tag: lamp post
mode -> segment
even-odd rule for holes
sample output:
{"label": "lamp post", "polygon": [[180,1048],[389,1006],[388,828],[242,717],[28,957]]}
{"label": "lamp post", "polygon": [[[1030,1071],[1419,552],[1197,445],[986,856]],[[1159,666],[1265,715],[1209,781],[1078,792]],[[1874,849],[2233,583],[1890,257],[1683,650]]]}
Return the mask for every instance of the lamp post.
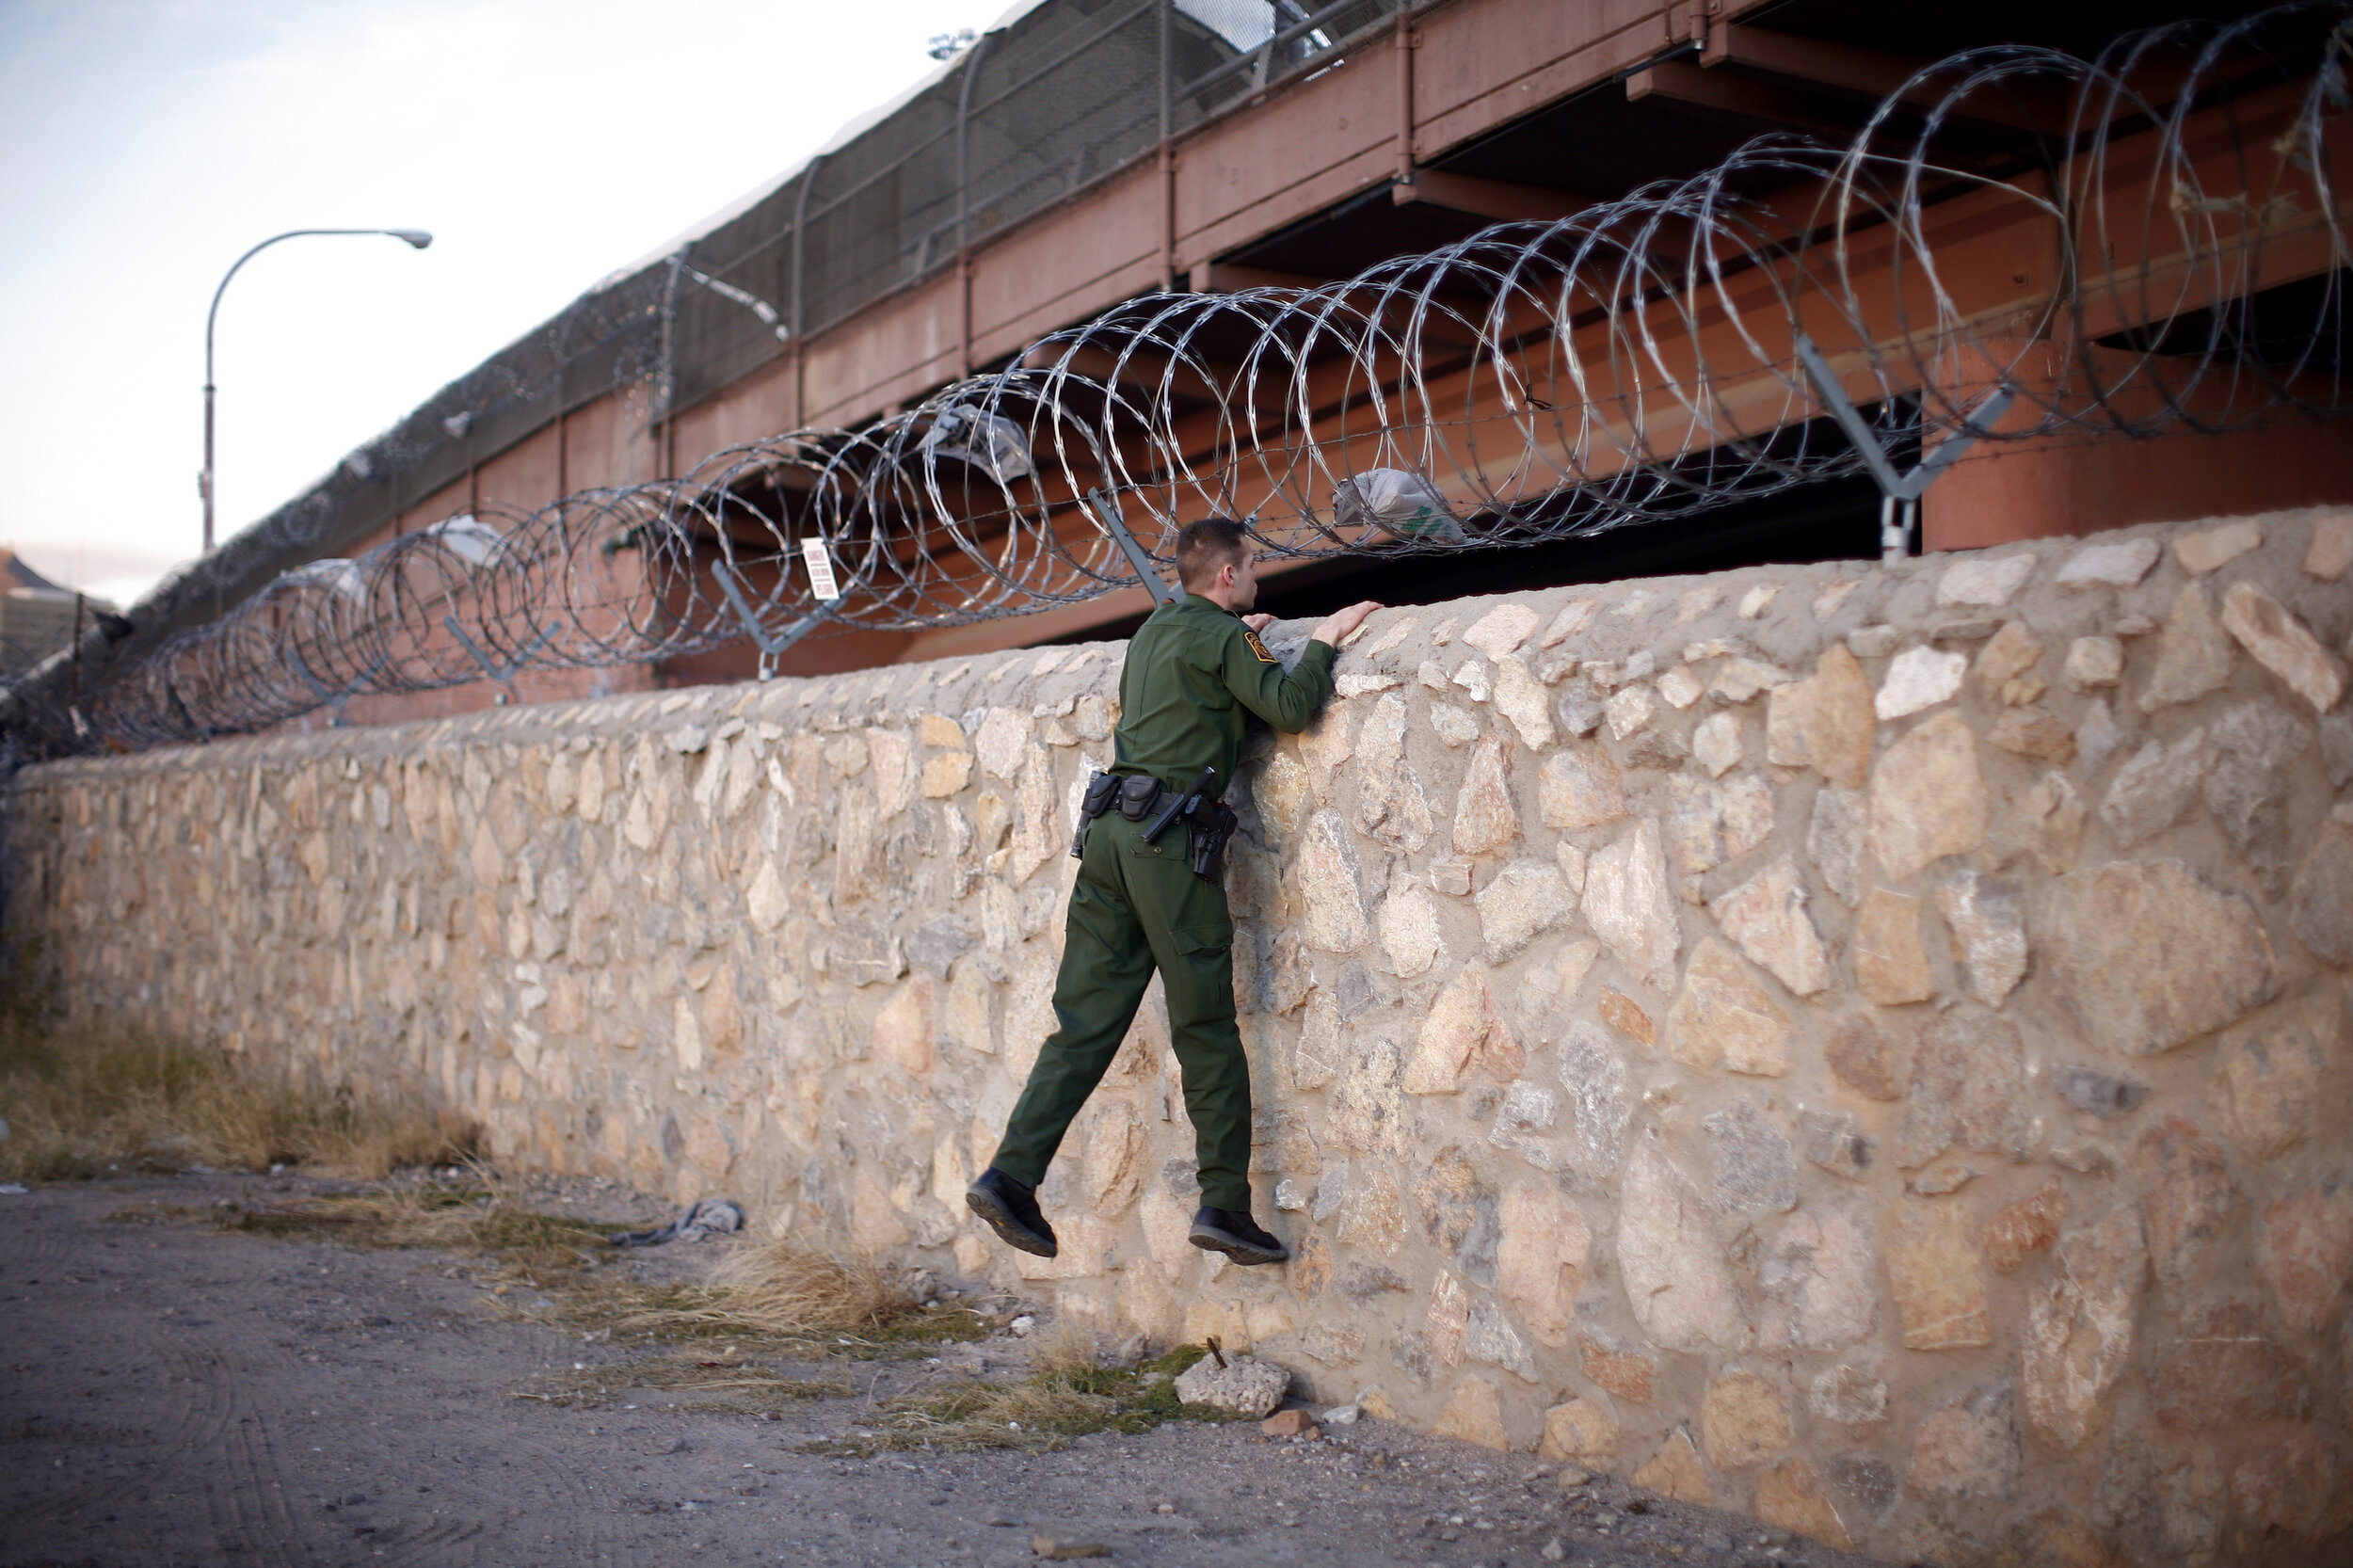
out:
{"label": "lamp post", "polygon": [[314,229],[289,232],[273,236],[251,248],[232,265],[216,289],[207,317],[205,351],[204,418],[204,460],[199,485],[203,503],[203,552],[209,556],[215,543],[215,429],[214,330],[221,296],[238,270],[259,251],[287,239],[315,235],[383,235],[396,238],[420,250],[431,245],[433,235],[424,231],[403,229]]}

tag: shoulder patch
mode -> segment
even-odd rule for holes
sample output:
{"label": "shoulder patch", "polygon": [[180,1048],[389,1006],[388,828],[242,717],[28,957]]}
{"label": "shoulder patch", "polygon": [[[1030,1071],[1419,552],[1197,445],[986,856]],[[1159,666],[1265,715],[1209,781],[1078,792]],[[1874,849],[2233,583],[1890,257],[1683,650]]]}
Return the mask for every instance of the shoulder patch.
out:
{"label": "shoulder patch", "polygon": [[1242,632],[1245,644],[1259,662],[1266,664],[1274,664],[1279,661],[1270,652],[1256,631],[1245,627]]}

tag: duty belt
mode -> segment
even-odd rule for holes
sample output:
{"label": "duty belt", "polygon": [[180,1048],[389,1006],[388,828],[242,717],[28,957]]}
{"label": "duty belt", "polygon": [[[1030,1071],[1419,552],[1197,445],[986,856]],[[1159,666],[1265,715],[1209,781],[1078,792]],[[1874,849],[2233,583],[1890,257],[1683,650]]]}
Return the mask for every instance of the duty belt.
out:
{"label": "duty belt", "polygon": [[1144,836],[1147,842],[1155,841],[1170,826],[1181,822],[1186,828],[1194,874],[1214,882],[1222,879],[1223,851],[1239,824],[1234,812],[1207,794],[1216,776],[1214,768],[1205,768],[1189,789],[1177,792],[1151,775],[1119,776],[1097,771],[1091,776],[1081,800],[1071,849],[1073,858],[1082,858],[1086,830],[1095,819],[1116,808],[1128,821],[1151,823]]}

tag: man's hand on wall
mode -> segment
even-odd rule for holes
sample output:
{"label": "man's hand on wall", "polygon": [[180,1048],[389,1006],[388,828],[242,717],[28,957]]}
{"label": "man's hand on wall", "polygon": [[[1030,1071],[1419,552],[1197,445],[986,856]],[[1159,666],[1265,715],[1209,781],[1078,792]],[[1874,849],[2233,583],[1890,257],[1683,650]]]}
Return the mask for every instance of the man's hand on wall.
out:
{"label": "man's hand on wall", "polygon": [[1273,614],[1262,613],[1240,616],[1245,626],[1254,632],[1262,633],[1273,624],[1276,617]]}
{"label": "man's hand on wall", "polygon": [[1378,601],[1364,600],[1338,611],[1318,624],[1312,633],[1312,640],[1322,642],[1337,648],[1342,641],[1355,631],[1371,613],[1383,607]]}

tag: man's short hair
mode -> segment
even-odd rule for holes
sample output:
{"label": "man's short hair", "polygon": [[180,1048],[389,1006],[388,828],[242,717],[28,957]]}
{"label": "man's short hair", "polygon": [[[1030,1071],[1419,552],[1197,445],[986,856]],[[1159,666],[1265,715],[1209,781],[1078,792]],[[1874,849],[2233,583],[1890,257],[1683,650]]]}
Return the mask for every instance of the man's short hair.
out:
{"label": "man's short hair", "polygon": [[1207,584],[1226,562],[1240,563],[1245,548],[1246,531],[1244,523],[1229,517],[1212,516],[1185,524],[1177,535],[1176,559],[1179,581],[1190,592]]}

